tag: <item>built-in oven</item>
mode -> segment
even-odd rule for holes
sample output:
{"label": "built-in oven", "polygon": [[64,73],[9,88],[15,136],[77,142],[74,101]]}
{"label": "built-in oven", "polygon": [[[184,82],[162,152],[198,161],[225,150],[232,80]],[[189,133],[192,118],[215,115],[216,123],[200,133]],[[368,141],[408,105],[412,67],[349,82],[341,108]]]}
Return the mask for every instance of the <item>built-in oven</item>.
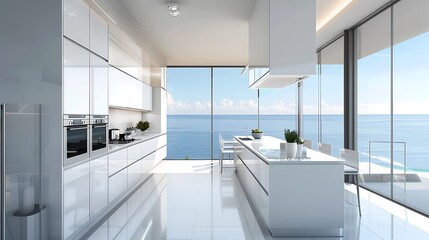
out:
{"label": "built-in oven", "polygon": [[91,122],[90,129],[90,155],[91,157],[102,153],[107,152],[108,148],[107,143],[108,145],[108,116],[104,115],[94,115],[90,116],[90,124]]}
{"label": "built-in oven", "polygon": [[89,116],[83,115],[65,115],[64,118],[63,129],[64,127],[64,166],[66,166],[89,158],[90,142],[90,133]]}

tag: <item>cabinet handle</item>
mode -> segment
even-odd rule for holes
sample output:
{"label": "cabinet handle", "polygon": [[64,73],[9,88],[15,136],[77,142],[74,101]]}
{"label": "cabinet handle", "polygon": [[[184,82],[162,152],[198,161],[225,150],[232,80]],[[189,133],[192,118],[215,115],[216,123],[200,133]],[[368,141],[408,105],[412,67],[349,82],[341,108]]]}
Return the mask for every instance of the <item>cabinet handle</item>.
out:
{"label": "cabinet handle", "polygon": [[80,127],[78,128],[68,128],[68,130],[72,131],[79,130],[88,129],[88,127]]}

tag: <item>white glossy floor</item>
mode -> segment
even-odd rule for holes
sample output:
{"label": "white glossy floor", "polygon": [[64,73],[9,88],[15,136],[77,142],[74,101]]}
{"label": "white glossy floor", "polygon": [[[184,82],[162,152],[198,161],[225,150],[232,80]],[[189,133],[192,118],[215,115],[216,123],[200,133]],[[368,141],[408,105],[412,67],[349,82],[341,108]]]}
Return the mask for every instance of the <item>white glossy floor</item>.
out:
{"label": "white glossy floor", "polygon": [[[90,239],[149,239],[153,240],[162,239],[231,239],[235,240],[244,239],[272,239],[265,228],[259,226],[232,168],[225,169],[224,174],[220,174],[217,164],[211,167],[211,161],[188,161],[163,161],[154,172],[161,180],[156,189],[146,193],[147,199],[143,201],[139,201],[145,194],[144,188],[138,191],[122,206],[92,235]],[[344,238],[296,238],[300,239],[400,239],[425,240],[429,239],[429,219],[415,213],[374,194],[361,189],[362,218],[358,216],[356,204],[355,185],[345,185],[345,227]],[[278,239],[294,239],[292,238],[274,238]]]}

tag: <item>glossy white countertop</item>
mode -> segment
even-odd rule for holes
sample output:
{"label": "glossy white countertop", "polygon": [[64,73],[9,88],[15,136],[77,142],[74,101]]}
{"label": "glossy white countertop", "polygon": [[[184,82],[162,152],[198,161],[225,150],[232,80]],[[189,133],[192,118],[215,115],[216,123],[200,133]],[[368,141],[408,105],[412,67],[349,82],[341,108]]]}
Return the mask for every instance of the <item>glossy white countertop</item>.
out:
{"label": "glossy white countertop", "polygon": [[110,152],[115,151],[122,149],[122,148],[126,148],[133,145],[137,144],[141,142],[149,140],[165,134],[166,133],[147,133],[149,134],[139,135],[135,136],[134,138],[135,140],[131,142],[122,144],[108,144],[108,153],[112,153]]}
{"label": "glossy white countertop", "polygon": [[306,148],[307,158],[286,158],[286,154],[285,151],[280,150],[280,143],[285,143],[285,141],[280,139],[269,136],[264,136],[260,139],[254,139],[250,136],[251,140],[244,140],[238,139],[244,136],[234,136],[235,141],[236,140],[256,155],[265,162],[270,165],[329,165],[344,164],[344,161],[332,156],[310,149]]}

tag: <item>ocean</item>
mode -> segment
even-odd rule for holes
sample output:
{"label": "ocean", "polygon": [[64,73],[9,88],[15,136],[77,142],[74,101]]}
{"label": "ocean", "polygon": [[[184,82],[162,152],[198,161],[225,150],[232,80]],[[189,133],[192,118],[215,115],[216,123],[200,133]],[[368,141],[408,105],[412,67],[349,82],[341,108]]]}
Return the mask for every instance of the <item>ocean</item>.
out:
{"label": "ocean", "polygon": [[[168,115],[167,120],[168,148],[167,159],[218,159],[218,139],[219,133],[226,139],[231,139],[235,135],[250,135],[251,129],[258,127],[257,115],[213,115],[213,135],[211,131],[211,115]],[[429,172],[429,115],[393,115],[393,137],[394,141],[393,148],[394,169],[400,171],[405,169],[422,172]],[[388,167],[390,166],[390,137],[391,122],[390,115],[383,115],[358,115],[357,132],[358,147],[361,162],[369,162]],[[318,125],[318,115],[304,115],[304,138],[312,140],[313,148],[315,148],[318,141],[318,132],[321,131],[321,141],[332,145],[332,156],[338,156],[339,148],[343,146],[343,115],[321,115],[322,124]],[[284,139],[283,133],[284,129],[296,129],[295,115],[260,115],[259,128],[263,130],[264,134]]]}

